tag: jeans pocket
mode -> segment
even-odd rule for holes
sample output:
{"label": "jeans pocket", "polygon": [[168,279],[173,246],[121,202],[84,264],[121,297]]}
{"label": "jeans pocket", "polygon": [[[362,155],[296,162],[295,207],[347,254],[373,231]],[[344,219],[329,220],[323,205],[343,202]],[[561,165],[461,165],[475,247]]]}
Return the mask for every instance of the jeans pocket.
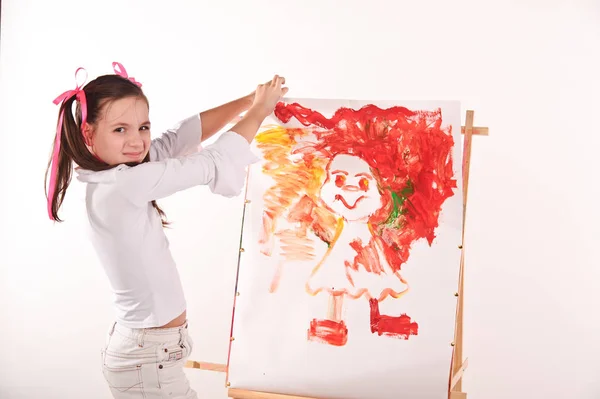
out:
{"label": "jeans pocket", "polygon": [[141,371],[141,365],[114,368],[104,365],[103,368],[103,373],[106,381],[110,389],[117,398],[117,394],[127,392],[133,398],[136,393],[143,393],[143,387]]}
{"label": "jeans pocket", "polygon": [[129,399],[147,397],[144,395],[149,395],[156,394],[160,389],[158,375],[157,364],[149,363],[131,366],[121,367],[115,367],[103,366],[103,373],[106,381],[112,393],[115,398],[127,398]]}
{"label": "jeans pocket", "polygon": [[107,346],[102,352],[102,371],[105,379],[115,399],[124,399],[145,398],[146,396],[156,392],[159,388],[157,369],[157,347],[154,345],[147,345],[143,347],[138,346],[136,342],[132,340],[115,333]]}

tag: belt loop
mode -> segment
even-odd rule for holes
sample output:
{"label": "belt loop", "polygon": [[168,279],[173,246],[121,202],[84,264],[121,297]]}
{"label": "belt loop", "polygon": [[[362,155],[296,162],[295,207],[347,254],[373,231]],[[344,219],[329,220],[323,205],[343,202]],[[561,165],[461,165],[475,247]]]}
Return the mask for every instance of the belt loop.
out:
{"label": "belt loop", "polygon": [[180,328],[179,331],[180,338],[179,339],[179,345],[182,349],[183,348],[184,336],[184,331],[186,331],[182,328]]}
{"label": "belt loop", "polygon": [[143,347],[144,345],[144,339],[145,329],[141,329],[141,330],[138,334],[138,345],[139,347]]}

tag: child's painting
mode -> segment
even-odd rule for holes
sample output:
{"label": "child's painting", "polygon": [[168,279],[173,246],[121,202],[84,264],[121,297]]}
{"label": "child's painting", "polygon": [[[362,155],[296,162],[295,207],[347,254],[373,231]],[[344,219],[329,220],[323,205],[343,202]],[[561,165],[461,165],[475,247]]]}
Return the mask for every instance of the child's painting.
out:
{"label": "child's painting", "polygon": [[233,326],[228,379],[230,387],[326,399],[447,398],[457,298],[462,214],[460,104],[455,102],[380,102],[304,99],[286,99],[263,124],[253,144],[255,153],[262,159],[249,170]]}

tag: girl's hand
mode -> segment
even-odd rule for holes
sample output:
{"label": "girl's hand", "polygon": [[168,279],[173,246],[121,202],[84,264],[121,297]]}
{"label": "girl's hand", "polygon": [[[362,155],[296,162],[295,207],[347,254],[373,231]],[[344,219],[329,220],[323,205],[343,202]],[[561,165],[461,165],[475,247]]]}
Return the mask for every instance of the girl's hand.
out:
{"label": "girl's hand", "polygon": [[285,78],[275,75],[272,80],[258,86],[254,93],[254,98],[251,110],[258,113],[264,118],[271,114],[279,100],[290,90],[286,87],[282,87],[285,82]]}
{"label": "girl's hand", "polygon": [[252,141],[265,118],[272,113],[276,105],[283,95],[288,92],[288,88],[281,87],[285,82],[284,78],[276,75],[272,80],[264,84],[258,86],[254,93],[253,102],[248,111],[241,120],[232,127],[231,131],[241,135],[250,143]]}

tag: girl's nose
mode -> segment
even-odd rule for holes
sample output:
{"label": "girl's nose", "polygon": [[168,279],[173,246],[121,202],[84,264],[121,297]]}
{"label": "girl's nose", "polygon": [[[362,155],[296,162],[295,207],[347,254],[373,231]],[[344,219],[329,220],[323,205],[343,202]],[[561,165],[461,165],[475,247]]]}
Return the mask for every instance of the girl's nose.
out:
{"label": "girl's nose", "polygon": [[140,136],[136,136],[138,137],[132,137],[128,140],[127,144],[131,147],[143,147],[144,143],[144,142]]}

